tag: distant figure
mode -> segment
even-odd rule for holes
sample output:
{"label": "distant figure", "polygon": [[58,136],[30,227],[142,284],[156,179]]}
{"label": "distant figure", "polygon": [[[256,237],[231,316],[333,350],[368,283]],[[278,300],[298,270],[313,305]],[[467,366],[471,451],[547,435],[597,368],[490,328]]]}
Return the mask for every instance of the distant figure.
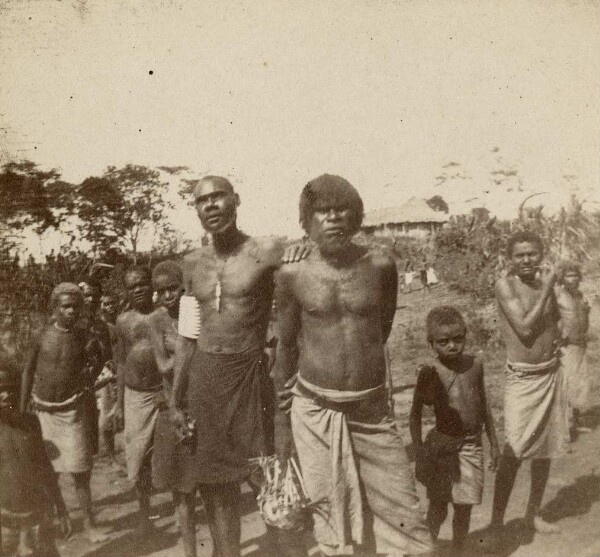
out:
{"label": "distant figure", "polygon": [[[83,295],[79,287],[71,283],[61,283],[52,290],[50,301],[52,320],[32,342],[27,356],[22,378],[20,410],[25,413],[31,397],[40,422],[43,437],[55,472],[70,474],[73,479],[78,500],[84,515],[84,530],[91,542],[101,542],[106,537],[96,529],[92,508],[90,484],[96,425],[90,402],[93,398],[93,384],[100,370],[100,361],[94,348],[94,339],[87,328],[77,327],[83,305]],[[88,369],[89,362],[95,362],[93,369]]]}
{"label": "distant figure", "polygon": [[286,383],[298,372],[291,408],[291,431],[288,417],[280,411],[276,415],[276,444],[279,457],[285,463],[290,454],[293,436],[309,497],[316,505],[313,513],[315,538],[323,555],[345,554],[351,544],[364,555],[422,553],[431,550],[431,539],[420,510],[413,474],[402,442],[388,408],[385,385],[386,369],[384,345],[390,333],[396,308],[397,271],[394,259],[387,253],[368,249],[351,242],[363,219],[363,203],[355,188],[340,176],[323,175],[307,183],[300,197],[300,221],[317,247],[301,263],[281,267],[277,279],[277,302],[279,337],[275,367],[275,379],[278,392],[285,391]]}
{"label": "distant figure", "polygon": [[156,363],[153,346],[153,337],[151,333],[150,315],[153,311],[151,273],[147,267],[135,266],[125,271],[124,284],[131,309],[118,316],[115,327],[116,345],[115,357],[117,368],[117,389],[118,401],[115,418],[119,430],[124,424],[125,442],[125,455],[129,480],[135,481],[135,488],[140,510],[140,518],[139,527],[142,532],[152,533],[153,525],[150,517],[151,459],[155,427],[158,416],[158,408],[156,401],[162,390],[162,379]]}
{"label": "distant figure", "polygon": [[59,519],[63,536],[67,538],[71,532],[71,525],[68,512],[59,488],[56,475],[46,453],[38,420],[36,415],[19,413],[19,382],[18,375],[0,367],[0,512],[2,520],[2,528],[6,533],[0,555],[42,555],[46,557],[58,557],[57,549],[54,543],[54,534],[52,520],[55,515]]}
{"label": "distant figure", "polygon": [[581,427],[579,422],[580,412],[590,409],[590,374],[586,360],[587,334],[589,327],[589,319],[590,305],[579,289],[582,276],[581,269],[578,264],[569,262],[560,266],[559,273],[557,299],[560,316],[561,346],[562,360],[566,383],[569,412],[571,439],[575,437],[577,431],[590,431]]}
{"label": "distant figure", "polygon": [[[465,354],[464,350],[467,328],[463,317],[456,308],[449,306],[438,306],[429,312],[426,321],[428,340],[437,354],[437,359],[420,366],[410,417],[410,428],[412,440],[417,452],[417,462],[426,461],[431,465],[426,478],[418,478],[426,485],[429,501],[428,520],[432,535],[436,540],[442,523],[446,520],[448,503],[452,503],[454,508],[453,529],[453,547],[459,552],[462,548],[469,529],[472,506],[480,504],[482,499],[484,472],[484,463],[481,434],[484,427],[490,443],[490,470],[496,470],[499,456],[499,451],[493,418],[485,392],[483,363],[480,358]],[[423,405],[433,405],[436,418],[436,424],[423,443],[422,435],[421,412]]]}
{"label": "distant figure", "polygon": [[542,267],[543,243],[538,235],[528,232],[518,232],[508,240],[507,253],[512,269],[511,274],[498,280],[495,288],[500,325],[506,345],[507,359],[504,402],[505,446],[496,477],[490,537],[491,547],[499,543],[505,512],[518,470],[523,460],[531,460],[531,489],[525,517],[530,527],[541,533],[551,533],[559,531],[556,525],[546,522],[541,515],[542,500],[549,474],[551,459],[565,454],[569,447],[569,434],[566,401],[563,383],[563,374],[557,349],[559,338],[558,322],[559,316],[554,288],[557,278],[556,269]]}

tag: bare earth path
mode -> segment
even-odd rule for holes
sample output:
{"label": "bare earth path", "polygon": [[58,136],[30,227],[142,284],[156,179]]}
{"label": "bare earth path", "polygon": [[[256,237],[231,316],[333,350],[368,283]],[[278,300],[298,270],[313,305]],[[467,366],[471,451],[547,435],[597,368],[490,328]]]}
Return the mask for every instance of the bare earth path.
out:
{"label": "bare earth path", "polygon": [[[507,557],[589,557],[600,556],[600,413],[598,406],[585,417],[585,423],[592,431],[580,435],[573,445],[573,452],[554,463],[544,501],[547,518],[561,527],[562,533],[554,535],[534,534],[524,528],[520,519],[525,508],[528,494],[528,475],[527,464],[520,470],[507,513],[506,548],[500,555]],[[172,510],[170,494],[156,494],[152,501],[155,509],[157,532],[153,537],[140,538],[134,531],[136,507],[127,481],[122,472],[99,458],[93,472],[93,494],[100,524],[109,535],[109,541],[93,546],[78,533],[58,548],[63,557],[170,557],[182,555]],[[417,292],[400,297],[398,315],[390,343],[395,384],[396,416],[404,441],[408,445],[407,417],[412,396],[415,363],[428,353],[421,324],[426,313],[433,305],[447,302],[465,306],[465,299],[449,292],[443,287],[437,287],[428,292]],[[242,523],[243,555],[259,557],[264,529],[249,489],[245,487],[242,500],[243,516]],[[502,439],[502,350],[487,356],[486,381],[500,435]],[[493,474],[487,472],[483,504],[473,510],[471,544],[475,548],[483,530],[489,520],[493,486]],[[589,279],[585,293],[592,302],[590,360],[596,374],[600,374],[598,337],[600,305]],[[212,549],[208,529],[199,499],[197,536],[201,557],[210,557]],[[81,527],[81,518],[71,486],[62,483],[76,528]],[[493,318],[493,307],[475,309],[489,321]],[[441,538],[447,540],[450,536],[451,514],[441,532]],[[419,486],[424,510],[426,503],[423,488]],[[598,381],[593,386],[594,396],[598,397]]]}

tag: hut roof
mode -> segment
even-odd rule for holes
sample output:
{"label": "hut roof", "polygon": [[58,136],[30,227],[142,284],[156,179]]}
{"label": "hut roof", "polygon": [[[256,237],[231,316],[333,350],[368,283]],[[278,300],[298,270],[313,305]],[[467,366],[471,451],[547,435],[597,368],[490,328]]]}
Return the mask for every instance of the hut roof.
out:
{"label": "hut roof", "polygon": [[369,227],[373,227],[391,223],[395,224],[408,223],[443,223],[448,221],[448,216],[445,212],[435,211],[428,205],[424,199],[412,197],[405,203],[399,206],[380,209],[368,212],[365,215],[363,226]]}

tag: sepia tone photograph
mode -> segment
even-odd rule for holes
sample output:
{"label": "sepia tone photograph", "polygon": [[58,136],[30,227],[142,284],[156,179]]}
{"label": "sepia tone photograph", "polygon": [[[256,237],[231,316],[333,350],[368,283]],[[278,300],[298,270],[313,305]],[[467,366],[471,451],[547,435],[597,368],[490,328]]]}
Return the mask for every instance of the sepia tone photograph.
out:
{"label": "sepia tone photograph", "polygon": [[356,555],[366,557],[600,557],[600,0],[294,0],[0,0],[0,557],[319,557]]}

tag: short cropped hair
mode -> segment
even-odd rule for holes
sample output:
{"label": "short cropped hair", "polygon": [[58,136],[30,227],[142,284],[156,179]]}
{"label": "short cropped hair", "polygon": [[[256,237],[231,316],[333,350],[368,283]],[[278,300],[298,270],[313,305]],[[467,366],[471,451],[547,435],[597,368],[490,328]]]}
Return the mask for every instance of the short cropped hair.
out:
{"label": "short cropped hair", "polygon": [[544,245],[542,240],[540,236],[534,232],[528,231],[520,231],[515,233],[508,239],[506,251],[509,258],[512,257],[513,251],[516,244],[525,242],[533,244],[537,246],[543,256],[544,250]]}
{"label": "short cropped hair", "polygon": [[581,266],[577,263],[573,261],[564,261],[559,264],[558,271],[558,275],[559,283],[563,281],[566,274],[571,273],[576,273],[581,279],[582,273]]}
{"label": "short cropped hair", "polygon": [[352,211],[354,224],[356,231],[361,226],[364,214],[364,208],[362,199],[356,189],[346,180],[340,176],[325,174],[308,182],[302,191],[299,204],[300,222],[304,230],[308,233],[311,220],[316,208],[320,206],[329,206],[327,205],[346,207]]}
{"label": "short cropped hair", "polygon": [[152,279],[152,273],[149,267],[142,265],[135,265],[126,269],[123,275],[123,284],[129,275],[137,274],[151,283]]}
{"label": "short cropped hair", "polygon": [[183,283],[183,272],[181,266],[177,262],[170,260],[166,260],[157,264],[154,268],[152,273],[152,277],[153,283],[160,276],[167,276],[176,280],[180,283]]}
{"label": "short cropped hair", "polygon": [[221,176],[211,175],[207,175],[200,179],[198,183],[199,184],[203,182],[211,182],[222,187],[227,190],[231,193],[235,193],[233,186],[230,181],[226,178]]}
{"label": "short cropped hair", "polygon": [[82,291],[79,286],[73,283],[67,282],[63,282],[55,286],[51,293],[50,300],[50,307],[54,309],[59,300],[61,296],[66,295],[70,295],[74,296],[78,299],[79,303],[83,303],[83,295]]}
{"label": "short cropped hair", "polygon": [[460,325],[466,334],[467,327],[466,323],[460,311],[456,307],[447,305],[434,307],[429,313],[426,318],[426,328],[428,341],[432,339],[434,331],[437,327],[447,325]]}

